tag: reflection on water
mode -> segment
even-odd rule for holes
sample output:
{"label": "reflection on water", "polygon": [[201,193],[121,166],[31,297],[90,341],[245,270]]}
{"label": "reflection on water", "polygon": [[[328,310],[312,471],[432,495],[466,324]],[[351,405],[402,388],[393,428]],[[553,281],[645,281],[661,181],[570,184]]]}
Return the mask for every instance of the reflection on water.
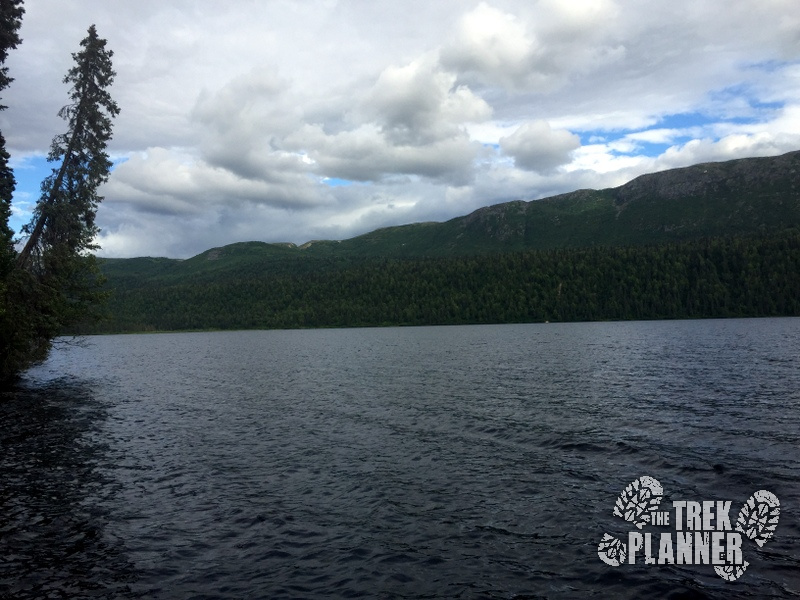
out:
{"label": "reflection on water", "polygon": [[[31,373],[26,387],[4,397],[0,410],[2,496],[0,522],[0,597],[276,598],[580,598],[584,597],[785,598],[800,592],[800,319],[757,320],[244,332],[96,337],[87,348],[71,348]],[[730,500],[732,517],[751,493],[764,487],[780,498],[782,514],[776,537],[761,549],[746,540],[743,551],[751,567],[736,584],[721,580],[708,565],[628,565],[614,569],[598,560],[597,545],[605,532],[620,537],[630,528],[611,513],[622,487],[644,474],[657,478],[664,485],[666,507],[674,500]]]}
{"label": "reflection on water", "polygon": [[106,414],[100,403],[94,399],[90,389],[78,382],[66,380],[54,380],[47,385],[4,392],[0,400],[0,598],[44,598],[119,597],[126,592],[126,580],[134,578],[132,565],[127,561],[119,543],[110,542],[105,533],[109,515],[103,504],[115,494],[116,486],[98,469],[105,459],[105,442],[96,435]]}

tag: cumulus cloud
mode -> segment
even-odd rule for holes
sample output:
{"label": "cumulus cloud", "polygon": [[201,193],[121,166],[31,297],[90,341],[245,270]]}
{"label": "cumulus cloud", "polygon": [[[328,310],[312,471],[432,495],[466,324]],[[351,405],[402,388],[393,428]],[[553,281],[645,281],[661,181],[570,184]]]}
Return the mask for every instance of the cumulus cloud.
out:
{"label": "cumulus cloud", "polygon": [[288,92],[289,83],[280,78],[273,69],[260,68],[234,78],[221,88],[213,92],[202,89],[190,117],[200,128],[200,149],[204,159],[214,166],[222,167],[244,178],[257,179],[274,179],[277,173],[286,170],[296,171],[298,166],[304,171],[302,164],[287,159],[280,151],[280,139],[301,124],[301,112]]}
{"label": "cumulus cloud", "polygon": [[383,71],[366,99],[368,113],[373,113],[382,126],[389,139],[400,144],[422,146],[428,143],[459,136],[465,123],[487,120],[492,112],[486,101],[476,95],[466,86],[456,86],[456,76],[441,69],[432,60],[419,60],[402,67],[389,67]]}
{"label": "cumulus cloud", "polygon": [[443,70],[427,56],[401,67],[391,66],[381,71],[373,85],[362,93],[345,122],[340,123],[333,133],[320,124],[306,124],[282,138],[278,145],[307,155],[321,176],[360,181],[378,181],[400,175],[423,177],[451,183],[464,184],[470,180],[473,162],[480,150],[480,145],[469,138],[467,127],[470,123],[484,121],[492,115],[489,104],[465,86],[456,85],[456,76]]}
{"label": "cumulus cloud", "polygon": [[460,19],[455,34],[441,49],[442,63],[460,74],[467,81],[519,91],[547,92],[564,85],[574,73],[588,71],[599,65],[615,61],[625,54],[624,47],[614,40],[614,19],[618,12],[615,4],[609,0],[578,0],[568,2],[548,1],[540,3],[538,12],[525,20],[483,2]]}
{"label": "cumulus cloud", "polygon": [[721,161],[736,157],[767,156],[774,155],[797,149],[800,144],[800,137],[796,133],[792,144],[783,143],[765,131],[754,134],[735,134],[724,137],[718,140],[710,139],[694,139],[683,145],[670,147],[654,163],[655,170],[679,167],[691,164],[706,162]]}
{"label": "cumulus cloud", "polygon": [[461,18],[454,36],[441,50],[441,58],[443,65],[468,76],[472,75],[480,81],[512,87],[522,86],[537,77],[543,85],[547,81],[547,75],[541,68],[537,69],[537,59],[542,51],[540,44],[516,17],[486,4],[482,2],[478,7]]}
{"label": "cumulus cloud", "polygon": [[242,178],[229,170],[209,164],[190,154],[162,148],[152,148],[144,152],[135,154],[117,168],[102,191],[108,203],[126,203],[148,213],[179,215],[199,214],[213,206],[232,206],[244,203],[259,204],[288,209],[305,209],[327,203],[326,196],[313,180],[303,173],[297,164],[303,162],[301,156],[275,154],[270,157],[273,176],[267,179]]}
{"label": "cumulus cloud", "polygon": [[581,146],[580,137],[565,130],[553,130],[547,122],[543,121],[524,122],[511,136],[500,138],[499,143],[500,147],[505,154],[513,157],[516,165],[520,168],[532,171],[543,172],[548,172],[571,161],[571,153]]}
{"label": "cumulus cloud", "polygon": [[471,175],[472,162],[480,149],[479,145],[471,141],[464,133],[418,145],[392,143],[384,131],[372,124],[366,124],[354,130],[328,135],[320,126],[307,126],[286,139],[287,145],[300,149],[307,149],[309,158],[318,166],[318,171],[328,177],[359,181],[381,181],[389,177],[400,175],[415,175],[447,182],[466,183]]}

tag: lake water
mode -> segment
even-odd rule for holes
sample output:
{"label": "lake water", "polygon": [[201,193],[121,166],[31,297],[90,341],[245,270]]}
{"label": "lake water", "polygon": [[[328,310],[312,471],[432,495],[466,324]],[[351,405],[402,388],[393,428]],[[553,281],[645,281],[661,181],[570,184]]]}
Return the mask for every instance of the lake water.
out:
{"label": "lake water", "polygon": [[[794,597],[800,587],[800,319],[763,319],[169,334],[91,337],[84,346],[58,350],[0,402],[0,597],[19,598],[753,598]],[[604,532],[624,539],[636,527],[611,513],[616,499],[628,484],[646,474],[663,485],[662,509],[675,515],[672,501],[731,501],[731,523],[751,493],[766,488],[780,500],[780,520],[773,538],[760,548],[748,538],[740,544],[749,568],[736,582],[724,581],[709,564],[604,564],[597,555]],[[677,532],[674,521],[667,526],[646,525],[641,532]]]}

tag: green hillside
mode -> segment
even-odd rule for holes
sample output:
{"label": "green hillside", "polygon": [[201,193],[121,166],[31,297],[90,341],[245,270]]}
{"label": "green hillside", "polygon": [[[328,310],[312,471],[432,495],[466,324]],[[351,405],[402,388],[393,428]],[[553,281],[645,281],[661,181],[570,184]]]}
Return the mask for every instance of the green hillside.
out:
{"label": "green hillside", "polygon": [[[709,163],[642,176],[618,188],[602,190],[582,190],[546,199],[528,202],[516,201],[487,207],[443,223],[427,223],[382,229],[339,243],[337,252],[362,256],[446,256],[529,249],[663,243],[709,236],[739,235],[780,229],[788,225],[800,224],[800,151],[778,157],[745,159],[718,163]],[[321,246],[312,245],[305,250],[332,249],[329,243]]]}
{"label": "green hillside", "polygon": [[244,242],[209,250],[188,260],[153,258],[103,260],[102,267],[112,293],[107,321],[81,329],[88,332],[263,327],[296,327],[647,318],[669,318],[798,314],[800,260],[797,231],[800,226],[800,151],[781,156],[711,163],[642,176],[621,187],[597,191],[583,190],[543,200],[498,204],[443,223],[424,223],[386,228],[344,241],[320,241],[302,245]]}

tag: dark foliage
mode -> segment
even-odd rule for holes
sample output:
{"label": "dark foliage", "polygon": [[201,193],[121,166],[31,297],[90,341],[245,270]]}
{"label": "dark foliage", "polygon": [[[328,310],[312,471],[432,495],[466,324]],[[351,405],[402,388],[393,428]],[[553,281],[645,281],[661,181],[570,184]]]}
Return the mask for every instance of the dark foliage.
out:
{"label": "dark foliage", "polygon": [[444,258],[390,259],[316,259],[241,261],[220,270],[204,271],[187,264],[145,259],[136,275],[112,261],[103,265],[112,294],[105,323],[79,329],[85,333],[210,329],[335,327],[647,319],[666,319],[800,315],[800,231],[792,229],[776,234],[703,239],[652,246],[603,246]]}

